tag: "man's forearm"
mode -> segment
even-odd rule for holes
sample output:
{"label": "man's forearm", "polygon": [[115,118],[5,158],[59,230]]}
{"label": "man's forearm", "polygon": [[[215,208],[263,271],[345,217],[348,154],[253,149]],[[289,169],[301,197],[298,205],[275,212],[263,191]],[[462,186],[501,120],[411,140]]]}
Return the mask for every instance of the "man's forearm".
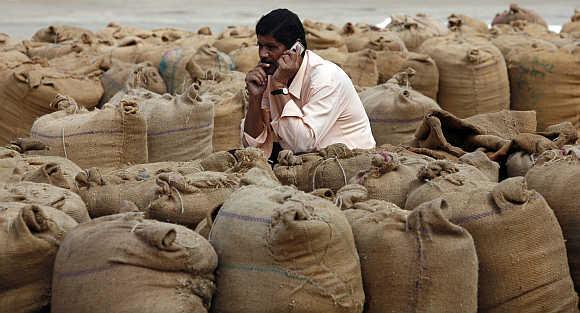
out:
{"label": "man's forearm", "polygon": [[250,95],[249,99],[249,103],[248,110],[246,114],[244,126],[244,131],[252,137],[257,138],[264,130],[264,123],[261,106],[262,96],[256,96]]}

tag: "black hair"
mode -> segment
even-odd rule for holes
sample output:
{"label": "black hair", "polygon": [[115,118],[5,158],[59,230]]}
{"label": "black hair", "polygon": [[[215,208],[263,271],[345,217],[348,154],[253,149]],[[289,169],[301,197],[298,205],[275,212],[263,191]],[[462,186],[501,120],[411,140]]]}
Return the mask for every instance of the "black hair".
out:
{"label": "black hair", "polygon": [[307,46],[305,32],[302,22],[296,14],[287,9],[276,9],[261,17],[256,26],[256,34],[261,36],[269,35],[275,38],[279,42],[285,45],[287,49],[291,48],[294,43],[298,40],[303,44],[306,50]]}

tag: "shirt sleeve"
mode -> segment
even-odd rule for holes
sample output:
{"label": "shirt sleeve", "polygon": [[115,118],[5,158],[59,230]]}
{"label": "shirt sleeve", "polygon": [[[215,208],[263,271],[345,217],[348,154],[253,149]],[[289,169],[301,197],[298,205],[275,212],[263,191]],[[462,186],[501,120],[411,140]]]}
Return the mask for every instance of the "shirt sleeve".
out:
{"label": "shirt sleeve", "polygon": [[294,152],[309,152],[315,150],[319,139],[325,136],[336,122],[341,113],[339,106],[340,100],[339,86],[335,85],[325,84],[325,85],[315,88],[309,102],[304,104],[301,109],[293,100],[288,101],[285,105],[279,118],[271,122],[272,127],[279,137],[281,138],[293,148]]}
{"label": "shirt sleeve", "polygon": [[242,119],[241,124],[241,142],[243,147],[254,147],[262,149],[267,157],[271,155],[273,147],[273,141],[271,131],[269,131],[270,128],[266,125],[264,125],[264,129],[260,135],[256,138],[253,137],[247,133],[246,133],[244,129],[245,119]]}

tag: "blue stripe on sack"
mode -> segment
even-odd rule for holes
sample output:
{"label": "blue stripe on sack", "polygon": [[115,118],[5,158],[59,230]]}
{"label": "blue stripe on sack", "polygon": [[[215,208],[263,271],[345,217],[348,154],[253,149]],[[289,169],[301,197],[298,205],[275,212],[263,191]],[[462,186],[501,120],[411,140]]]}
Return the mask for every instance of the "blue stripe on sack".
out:
{"label": "blue stripe on sack", "polygon": [[[89,135],[113,134],[123,133],[123,131],[121,130],[103,130],[99,131],[91,130],[90,131],[80,132],[81,133],[66,134],[65,133],[64,138],[74,137],[78,136]],[[62,134],[60,135],[51,135],[40,133],[41,132],[32,131],[31,134],[32,137],[40,137],[52,139],[59,139],[63,138]]]}
{"label": "blue stripe on sack", "polygon": [[235,270],[248,272],[267,273],[271,273],[286,277],[290,279],[306,282],[310,283],[311,285],[315,285],[311,279],[305,276],[299,275],[275,266],[264,266],[241,264],[236,264],[226,263],[219,265],[219,270]]}
{"label": "blue stripe on sack", "polygon": [[268,224],[271,224],[271,218],[257,217],[245,215],[235,214],[237,213],[228,212],[221,210],[220,211],[218,216],[223,217],[235,219],[252,222]]}

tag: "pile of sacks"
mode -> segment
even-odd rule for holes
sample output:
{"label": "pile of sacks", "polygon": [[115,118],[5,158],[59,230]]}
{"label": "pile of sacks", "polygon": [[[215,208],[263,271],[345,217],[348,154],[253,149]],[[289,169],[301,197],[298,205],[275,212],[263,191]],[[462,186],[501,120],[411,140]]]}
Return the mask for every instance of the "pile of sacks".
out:
{"label": "pile of sacks", "polygon": [[259,148],[240,149],[240,124],[247,101],[243,74],[258,63],[255,33],[249,27],[231,27],[214,36],[208,27],[192,32],[173,29],[142,30],[112,23],[99,32],[64,26],[51,26],[37,32],[29,41],[17,42],[0,33],[0,93],[6,113],[0,120],[0,180],[0,312],[152,312],[342,312],[346,313],[403,312],[577,312],[580,286],[580,248],[578,206],[580,159],[577,80],[576,14],[559,35],[549,32],[540,16],[515,4],[494,19],[493,28],[462,14],[451,14],[447,28],[425,15],[394,16],[386,29],[351,22],[342,27],[304,20],[309,48],[343,67],[358,88],[378,146],[371,150],[351,149],[339,143],[305,155],[282,150],[274,167]]}

